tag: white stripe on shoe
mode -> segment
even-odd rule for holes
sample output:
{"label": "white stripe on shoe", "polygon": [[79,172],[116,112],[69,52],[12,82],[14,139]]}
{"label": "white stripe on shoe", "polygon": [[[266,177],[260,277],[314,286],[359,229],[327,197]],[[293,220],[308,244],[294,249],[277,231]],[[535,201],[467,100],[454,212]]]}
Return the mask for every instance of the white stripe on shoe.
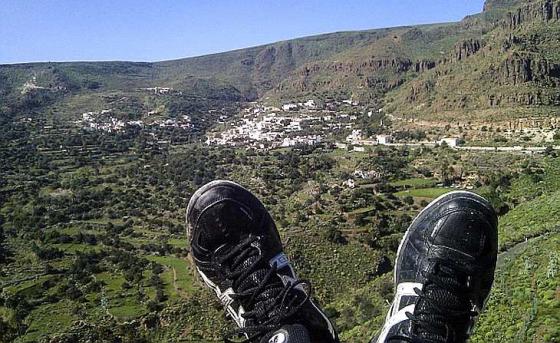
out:
{"label": "white stripe on shoe", "polygon": [[203,280],[206,285],[214,291],[219,299],[238,326],[238,327],[243,328],[245,327],[245,318],[242,316],[245,312],[244,308],[240,305],[239,305],[237,310],[234,309],[232,305],[233,301],[231,295],[235,293],[231,287],[222,292],[219,287],[215,284],[201,271],[197,268],[199,274]]}
{"label": "white stripe on shoe", "polygon": [[376,343],[384,343],[391,328],[396,325],[408,319],[405,313],[413,313],[415,309],[416,304],[411,304],[399,310],[401,301],[403,297],[408,296],[417,296],[415,289],[421,290],[424,286],[420,283],[409,282],[405,282],[398,285],[397,286],[396,294],[392,305],[390,310],[389,310],[387,318],[380,335],[378,337]]}

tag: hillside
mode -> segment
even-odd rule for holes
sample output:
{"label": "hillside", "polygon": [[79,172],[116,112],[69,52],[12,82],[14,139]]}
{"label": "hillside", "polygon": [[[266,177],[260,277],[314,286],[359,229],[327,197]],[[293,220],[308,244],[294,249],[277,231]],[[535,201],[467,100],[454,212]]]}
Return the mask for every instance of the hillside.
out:
{"label": "hillside", "polygon": [[433,199],[457,188],[474,191],[489,199],[499,214],[499,262],[492,295],[472,337],[472,342],[559,342],[560,160],[559,102],[560,71],[560,0],[487,0],[482,12],[457,22],[320,35],[206,56],[153,63],[119,62],[79,62],[0,65],[0,342],[24,343],[123,342],[219,342],[230,326],[213,294],[200,284],[190,262],[185,230],[185,208],[196,188],[214,179],[232,179],[254,191],[276,220],[287,253],[299,276],[312,281],[313,295],[335,323],[343,342],[367,342],[382,325],[394,292],[391,273],[400,239],[416,214]]}
{"label": "hillside", "polygon": [[413,118],[421,117],[430,119],[460,117],[465,121],[476,119],[500,121],[529,115],[533,117],[544,116],[558,117],[559,113],[560,97],[560,57],[558,53],[560,45],[560,1],[536,1],[521,5],[517,10],[510,11],[493,30],[477,38],[461,42],[455,46],[453,52],[436,67],[412,80],[387,96],[387,110],[398,116]]}
{"label": "hillside", "polygon": [[[558,1],[535,1],[487,1],[481,14],[466,17],[462,22],[348,32],[342,32],[302,38],[223,53],[184,59],[151,63],[111,62],[41,63],[0,66],[0,96],[2,112],[20,113],[31,108],[64,113],[69,117],[88,111],[98,111],[110,106],[112,97],[127,97],[133,109],[148,108],[153,104],[137,89],[155,87],[172,88],[183,96],[179,103],[189,102],[193,97],[234,102],[262,99],[275,103],[308,98],[352,98],[378,107],[385,105],[387,110],[398,117],[449,118],[458,115],[486,120],[494,110],[500,115],[492,118],[522,117],[534,113],[538,115],[556,115],[560,65],[558,60],[559,6]],[[178,116],[177,105],[159,104],[167,115]],[[447,89],[457,90],[448,95]]]}
{"label": "hillside", "polygon": [[[500,219],[500,247],[510,258],[500,271],[489,309],[476,331],[475,341],[501,342],[518,336],[520,342],[552,342],[559,337],[552,324],[557,323],[557,262],[556,249],[558,245],[560,164],[559,157],[510,153],[460,151],[444,147],[433,148],[381,147],[364,152],[350,152],[317,146],[267,151],[190,144],[154,145],[149,134],[77,132],[54,130],[37,133],[20,125],[13,127],[3,126],[0,222],[0,342],[35,342],[118,341],[129,342],[193,342],[218,341],[226,326],[221,307],[198,281],[188,259],[183,212],[190,195],[202,184],[216,178],[235,179],[257,193],[277,221],[287,252],[300,276],[312,281],[315,297],[324,305],[346,342],[364,342],[373,335],[383,321],[393,291],[390,272],[398,244],[411,219],[432,199],[457,187],[470,187],[489,198],[503,215]],[[526,253],[513,254],[525,239],[549,234],[552,240],[532,240]],[[518,275],[515,271],[526,264],[540,266]],[[357,171],[376,172],[362,177]],[[348,178],[355,181],[354,188],[346,184]]]}

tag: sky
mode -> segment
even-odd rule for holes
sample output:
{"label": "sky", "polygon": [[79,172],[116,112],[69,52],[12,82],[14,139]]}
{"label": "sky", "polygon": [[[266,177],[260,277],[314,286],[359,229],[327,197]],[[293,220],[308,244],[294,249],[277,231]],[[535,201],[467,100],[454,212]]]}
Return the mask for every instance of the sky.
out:
{"label": "sky", "polygon": [[43,61],[96,61],[103,60],[158,61],[202,55],[258,45],[283,40],[329,32],[368,29],[427,23],[458,21],[467,15],[481,12],[484,0],[262,0],[15,0],[0,0],[0,63],[13,63]]}

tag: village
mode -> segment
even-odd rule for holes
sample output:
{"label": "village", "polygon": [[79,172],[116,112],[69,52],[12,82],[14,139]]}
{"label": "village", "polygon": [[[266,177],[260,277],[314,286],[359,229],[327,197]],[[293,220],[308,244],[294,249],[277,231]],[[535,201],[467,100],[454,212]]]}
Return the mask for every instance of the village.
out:
{"label": "village", "polygon": [[[214,128],[206,133],[205,140],[206,145],[214,145],[251,148],[264,150],[305,145],[327,144],[335,148],[364,153],[368,147],[381,145],[390,146],[423,146],[432,147],[442,145],[455,149],[534,153],[543,151],[557,140],[558,119],[550,119],[546,122],[536,119],[531,120],[524,118],[508,122],[505,127],[480,125],[468,122],[443,125],[428,124],[417,120],[406,120],[384,113],[384,108],[374,108],[351,99],[341,100],[319,100],[310,99],[300,102],[287,102],[277,105],[272,105],[260,102],[248,102],[239,112],[231,113],[212,109],[208,110],[207,123],[215,123]],[[123,119],[111,108],[94,111],[85,112],[74,123],[82,129],[112,133],[136,127],[150,131],[154,135],[158,135],[156,128],[179,130],[188,133],[197,129],[190,115],[185,113],[173,118],[162,115],[161,110],[154,109],[142,114],[135,114],[132,120]],[[147,87],[138,90],[161,96],[181,95],[181,92],[169,87]],[[402,131],[411,131],[422,132],[421,137],[408,137],[401,135]],[[377,129],[373,134],[364,129],[367,123],[377,122]],[[560,148],[552,145],[553,150]]]}
{"label": "village", "polygon": [[[451,147],[456,147],[465,142],[458,137],[443,137],[435,141],[411,142],[396,142],[388,125],[385,129],[387,133],[374,135],[369,138],[362,129],[360,119],[364,116],[371,117],[374,111],[352,100],[334,101],[326,102],[323,106],[319,106],[313,99],[302,103],[286,103],[279,107],[269,106],[258,103],[252,103],[242,111],[241,116],[231,121],[222,121],[215,130],[207,134],[206,144],[211,145],[219,145],[251,147],[261,149],[288,147],[300,145],[313,145],[321,143],[333,143],[336,148],[345,149],[353,151],[365,151],[366,146],[381,145],[422,145],[433,146],[441,144],[446,144]],[[381,120],[380,126],[383,127],[383,120]],[[381,108],[375,112],[381,113]]]}
{"label": "village", "polygon": [[[143,127],[156,127],[179,128],[185,130],[189,130],[193,128],[190,116],[186,115],[183,115],[178,118],[167,119],[141,120],[125,120],[114,117],[111,108],[99,111],[93,111],[82,113],[82,119],[75,121],[75,124],[87,130],[96,130],[108,132],[108,133],[120,131],[132,126]],[[147,113],[149,118],[151,113]]]}

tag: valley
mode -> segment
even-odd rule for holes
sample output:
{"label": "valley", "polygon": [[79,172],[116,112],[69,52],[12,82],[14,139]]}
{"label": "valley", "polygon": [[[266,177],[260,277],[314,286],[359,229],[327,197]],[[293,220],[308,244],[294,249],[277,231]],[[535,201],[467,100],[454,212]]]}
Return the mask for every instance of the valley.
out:
{"label": "valley", "polygon": [[299,275],[312,282],[314,294],[335,324],[344,342],[366,342],[382,324],[394,293],[391,273],[399,241],[416,214],[434,198],[457,189],[471,190],[489,199],[500,216],[499,237],[500,260],[491,297],[471,342],[557,342],[560,338],[559,292],[560,200],[560,54],[560,1],[487,0],[483,11],[459,22],[326,34],[211,55],[163,62],[77,62],[0,65],[0,342],[217,342],[231,328],[214,296],[202,287],[190,262],[185,229],[185,205],[198,187],[214,179],[233,179],[256,193],[270,211],[279,228],[287,254]]}

